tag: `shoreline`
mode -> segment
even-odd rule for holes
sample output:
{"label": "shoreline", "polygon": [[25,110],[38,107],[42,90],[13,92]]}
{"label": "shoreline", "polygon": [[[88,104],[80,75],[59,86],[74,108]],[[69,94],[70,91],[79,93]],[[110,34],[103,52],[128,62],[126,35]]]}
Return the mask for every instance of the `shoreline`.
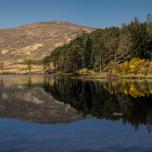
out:
{"label": "shoreline", "polygon": [[63,76],[79,78],[94,80],[98,80],[102,79],[109,80],[117,80],[126,79],[131,80],[129,79],[134,80],[152,80],[152,74],[146,74],[148,75],[140,74],[129,74],[123,75],[119,74],[115,75],[117,74],[103,73],[105,72],[101,73],[98,73],[98,72],[94,74],[86,73],[82,74],[78,73],[68,73],[54,72],[53,74],[53,72],[49,74],[47,73],[30,73],[32,74],[24,73],[6,73],[8,74],[4,73],[5,74],[0,73],[0,77],[9,76],[48,76],[52,75],[57,76]]}
{"label": "shoreline", "polygon": [[58,73],[54,73],[54,75],[61,76],[67,76],[81,78],[96,80],[104,79],[107,80],[119,80],[126,79],[131,80],[129,79],[138,80],[152,80],[152,74],[146,74],[148,75],[140,74],[129,74],[123,75],[119,74],[115,75],[117,74],[103,73],[90,74],[86,74],[70,73],[60,73],[56,72]]}

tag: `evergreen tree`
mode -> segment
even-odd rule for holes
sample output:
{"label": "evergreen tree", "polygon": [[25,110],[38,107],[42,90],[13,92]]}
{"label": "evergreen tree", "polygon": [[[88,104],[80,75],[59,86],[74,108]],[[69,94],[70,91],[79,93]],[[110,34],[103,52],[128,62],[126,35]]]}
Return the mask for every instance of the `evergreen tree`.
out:
{"label": "evergreen tree", "polygon": [[147,24],[143,23],[138,22],[140,21],[134,20],[134,22],[133,22],[129,25],[130,35],[131,44],[130,46],[130,50],[129,54],[130,53],[132,57],[136,57],[148,59],[150,58],[151,46],[151,40],[149,35],[147,31],[146,25]]}
{"label": "evergreen tree", "polygon": [[85,45],[84,52],[84,67],[89,68],[93,67],[91,65],[92,48],[92,42],[90,38],[88,37]]}

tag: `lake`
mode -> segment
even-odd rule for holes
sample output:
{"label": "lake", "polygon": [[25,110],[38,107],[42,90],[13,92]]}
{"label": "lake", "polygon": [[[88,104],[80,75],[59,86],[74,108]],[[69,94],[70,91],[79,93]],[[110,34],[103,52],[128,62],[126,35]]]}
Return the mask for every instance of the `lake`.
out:
{"label": "lake", "polygon": [[11,76],[0,76],[0,152],[80,152],[152,152],[152,81],[138,80],[124,80],[116,81],[102,80],[98,81],[88,80],[84,80],[79,78],[61,77],[52,75],[44,76],[40,75],[30,76]]}

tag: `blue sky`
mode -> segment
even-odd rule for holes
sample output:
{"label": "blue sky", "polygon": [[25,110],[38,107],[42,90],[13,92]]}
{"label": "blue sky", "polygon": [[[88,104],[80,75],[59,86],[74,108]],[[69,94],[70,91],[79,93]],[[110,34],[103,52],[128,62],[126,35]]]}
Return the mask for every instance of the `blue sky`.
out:
{"label": "blue sky", "polygon": [[136,15],[142,21],[145,19],[147,14],[150,13],[152,14],[152,0],[0,0],[0,28],[14,27],[15,26],[35,22],[39,22],[56,20],[67,21],[75,23],[89,26],[94,27],[101,27],[118,26],[125,22],[130,22]]}

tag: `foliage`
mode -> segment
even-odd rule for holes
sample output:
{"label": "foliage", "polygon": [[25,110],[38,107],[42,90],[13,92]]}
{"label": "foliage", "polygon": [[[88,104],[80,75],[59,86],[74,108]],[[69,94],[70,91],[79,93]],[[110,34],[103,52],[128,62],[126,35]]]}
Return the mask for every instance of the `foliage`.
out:
{"label": "foliage", "polygon": [[28,73],[31,73],[32,66],[34,65],[38,65],[42,64],[42,61],[38,60],[27,59],[22,62],[20,63],[27,66]]}
{"label": "foliage", "polygon": [[3,70],[4,68],[4,62],[0,61],[0,70]]}
{"label": "foliage", "polygon": [[74,72],[83,68],[91,69],[97,72],[107,70],[107,69],[111,72],[115,72],[119,71],[123,73],[127,73],[128,72],[133,73],[137,73],[140,67],[141,73],[145,73],[149,72],[149,68],[151,67],[150,61],[152,58],[152,16],[148,14],[146,22],[142,23],[136,18],[128,25],[124,24],[120,27],[113,27],[102,29],[98,29],[89,34],[88,33],[84,33],[80,36],[73,40],[69,43],[57,48],[53,51],[51,55],[46,57],[43,62],[44,68],[46,72],[53,68],[55,71],[68,72]]}
{"label": "foliage", "polygon": [[109,63],[111,64],[104,69],[107,71],[109,71],[110,67],[112,72],[113,73],[118,73],[123,74],[125,75],[130,73],[131,74],[142,74],[146,75],[149,74],[147,73],[152,74],[152,61],[138,58],[133,58],[129,61],[126,61],[120,64],[114,65],[113,61],[112,63]]}

